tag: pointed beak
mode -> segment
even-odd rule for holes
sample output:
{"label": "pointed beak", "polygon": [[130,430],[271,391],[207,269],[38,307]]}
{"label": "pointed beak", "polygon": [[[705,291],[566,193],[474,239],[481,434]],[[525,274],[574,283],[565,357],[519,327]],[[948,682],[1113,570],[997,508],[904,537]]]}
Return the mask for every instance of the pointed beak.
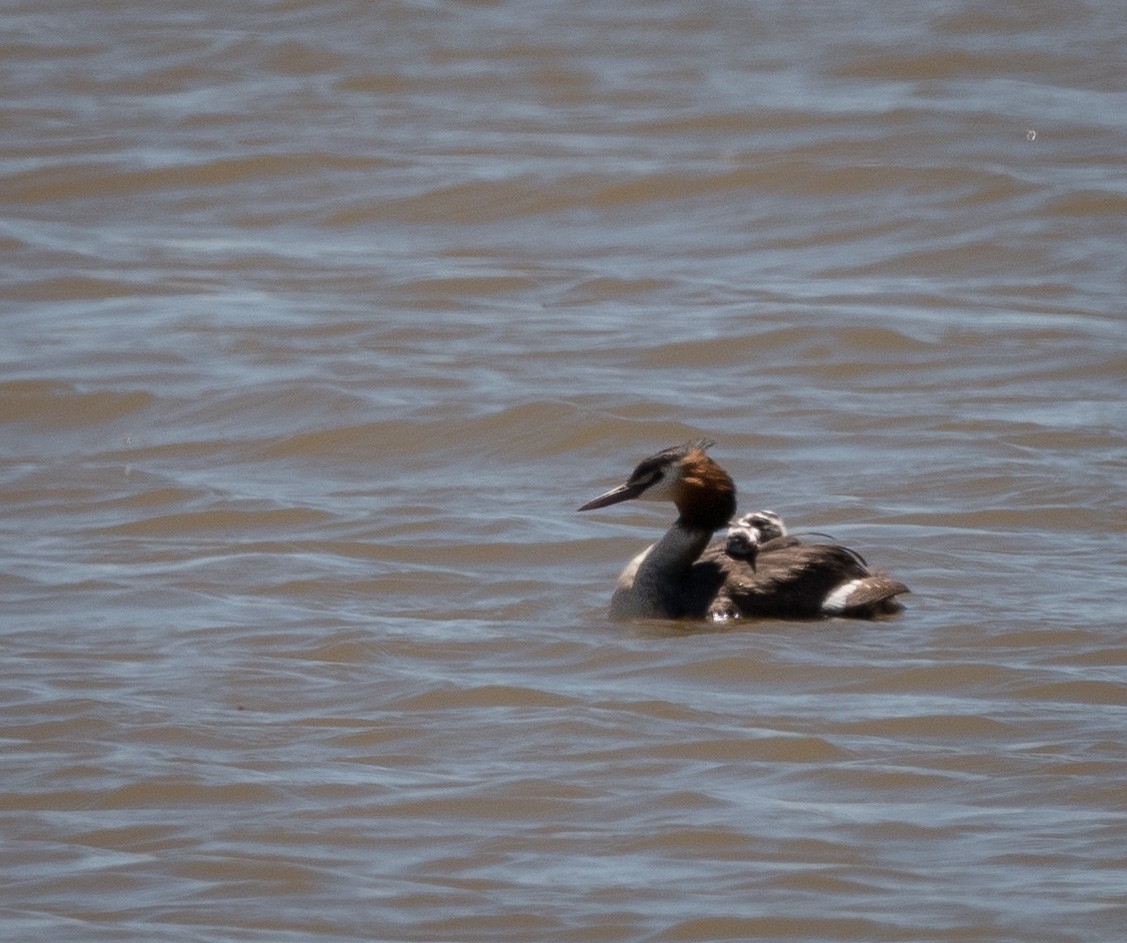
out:
{"label": "pointed beak", "polygon": [[580,506],[577,511],[584,511],[602,508],[631,499],[637,498],[644,491],[644,486],[627,482],[604,493]]}

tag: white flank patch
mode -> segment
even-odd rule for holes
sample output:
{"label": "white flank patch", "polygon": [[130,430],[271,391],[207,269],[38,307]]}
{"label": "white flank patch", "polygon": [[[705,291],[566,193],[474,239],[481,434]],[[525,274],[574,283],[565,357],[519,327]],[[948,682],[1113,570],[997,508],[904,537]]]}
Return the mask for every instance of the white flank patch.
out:
{"label": "white flank patch", "polygon": [[848,606],[849,598],[853,592],[861,583],[861,579],[854,579],[836,588],[823,602],[822,611],[828,614],[839,614],[845,611]]}

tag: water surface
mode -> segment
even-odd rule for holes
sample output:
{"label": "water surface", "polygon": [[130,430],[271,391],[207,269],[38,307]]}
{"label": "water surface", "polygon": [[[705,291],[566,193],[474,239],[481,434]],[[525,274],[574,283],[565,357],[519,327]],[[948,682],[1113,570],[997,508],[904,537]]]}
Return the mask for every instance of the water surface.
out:
{"label": "water surface", "polygon": [[[0,144],[0,639],[5,667],[0,936],[61,941],[850,941],[1111,942],[1127,923],[1127,667],[1124,257],[1127,30],[1118,4],[693,4],[290,3],[7,5],[2,15],[4,144]],[[742,509],[775,508],[795,527],[830,532],[912,586],[905,613],[880,622],[615,625],[605,611],[617,570],[670,523],[670,509],[638,505],[574,513],[648,453],[705,434],[740,487]]]}

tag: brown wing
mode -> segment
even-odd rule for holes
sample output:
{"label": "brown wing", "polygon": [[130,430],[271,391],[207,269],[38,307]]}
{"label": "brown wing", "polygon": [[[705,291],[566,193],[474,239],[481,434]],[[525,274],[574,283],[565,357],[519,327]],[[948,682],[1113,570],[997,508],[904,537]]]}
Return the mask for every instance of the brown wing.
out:
{"label": "brown wing", "polygon": [[725,554],[722,541],[710,545],[692,571],[694,610],[699,604],[706,613],[712,600],[723,597],[727,605],[747,617],[815,617],[823,614],[823,604],[837,589],[843,601],[837,610],[841,615],[869,616],[882,612],[894,596],[907,590],[904,584],[869,570],[852,550],[835,544],[805,543],[794,537],[787,536],[768,541],[760,547],[753,569],[746,561],[734,559]]}

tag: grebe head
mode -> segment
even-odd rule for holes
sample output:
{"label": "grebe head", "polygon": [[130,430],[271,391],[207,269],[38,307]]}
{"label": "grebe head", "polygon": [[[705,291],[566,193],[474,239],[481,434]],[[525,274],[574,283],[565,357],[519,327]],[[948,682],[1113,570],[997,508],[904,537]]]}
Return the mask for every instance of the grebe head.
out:
{"label": "grebe head", "polygon": [[760,543],[788,535],[788,531],[780,515],[770,510],[761,510],[746,514],[730,525],[729,530],[729,538],[740,531],[754,531]]}
{"label": "grebe head", "polygon": [[632,499],[672,501],[678,508],[680,519],[686,526],[713,531],[725,525],[735,511],[735,487],[728,474],[705,453],[713,442],[704,439],[665,449],[641,461],[626,482],[602,494],[579,507],[579,511],[593,510]]}
{"label": "grebe head", "polygon": [[763,510],[746,514],[729,526],[725,541],[725,552],[728,556],[746,561],[754,571],[760,545],[767,541],[787,535],[787,530],[780,516],[773,511]]}

